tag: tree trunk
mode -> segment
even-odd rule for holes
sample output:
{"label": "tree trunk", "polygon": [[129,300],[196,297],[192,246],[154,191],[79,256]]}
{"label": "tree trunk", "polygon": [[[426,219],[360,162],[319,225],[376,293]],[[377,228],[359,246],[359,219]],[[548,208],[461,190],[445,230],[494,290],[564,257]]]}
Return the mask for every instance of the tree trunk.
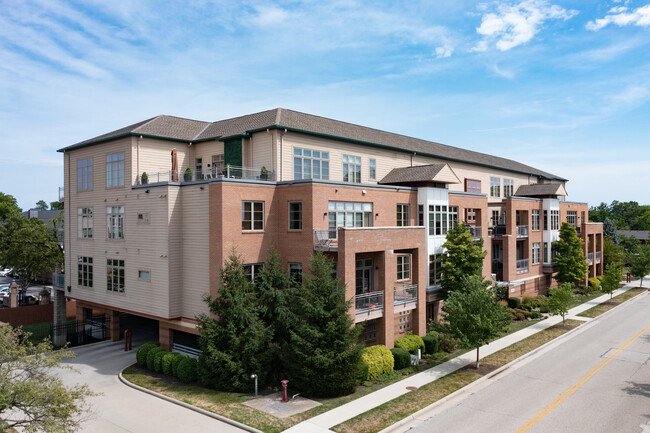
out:
{"label": "tree trunk", "polygon": [[479,348],[477,345],[476,352],[476,369],[480,368],[479,367]]}

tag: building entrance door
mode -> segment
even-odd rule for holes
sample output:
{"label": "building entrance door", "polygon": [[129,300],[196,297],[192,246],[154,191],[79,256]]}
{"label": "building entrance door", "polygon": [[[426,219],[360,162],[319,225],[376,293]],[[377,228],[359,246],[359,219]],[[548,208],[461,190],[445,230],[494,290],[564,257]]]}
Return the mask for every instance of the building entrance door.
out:
{"label": "building entrance door", "polygon": [[356,294],[360,294],[369,292],[373,290],[373,283],[372,279],[373,271],[373,260],[370,258],[366,259],[356,260],[356,280],[355,284],[356,288]]}

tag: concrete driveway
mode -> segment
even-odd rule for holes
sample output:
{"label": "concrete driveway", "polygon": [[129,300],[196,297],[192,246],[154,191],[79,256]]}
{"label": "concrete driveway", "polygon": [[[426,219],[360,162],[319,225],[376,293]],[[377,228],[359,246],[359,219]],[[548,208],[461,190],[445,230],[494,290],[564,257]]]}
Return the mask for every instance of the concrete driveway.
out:
{"label": "concrete driveway", "polygon": [[82,374],[64,370],[60,374],[66,384],[87,383],[93,391],[99,392],[103,395],[89,399],[92,409],[79,431],[91,433],[115,433],[124,432],[151,433],[187,431],[192,432],[239,432],[243,431],[233,426],[126,386],[118,379],[118,373],[125,367],[136,362],[135,350],[125,353],[123,349],[123,342],[106,342],[73,349],[78,356],[69,362]]}

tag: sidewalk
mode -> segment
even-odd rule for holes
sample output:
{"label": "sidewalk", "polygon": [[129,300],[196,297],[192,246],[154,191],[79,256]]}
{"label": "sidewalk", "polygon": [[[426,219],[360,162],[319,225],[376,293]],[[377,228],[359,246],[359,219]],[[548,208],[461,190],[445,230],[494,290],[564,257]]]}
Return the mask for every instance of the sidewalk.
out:
{"label": "sidewalk", "polygon": [[[320,433],[331,432],[330,428],[394,399],[409,392],[408,387],[421,387],[464,367],[475,362],[475,351],[473,350],[462,355],[374,392],[298,424],[285,431],[291,433]],[[481,359],[562,321],[561,316],[552,316],[546,319],[519,331],[508,335],[489,344],[481,347],[479,351]],[[575,316],[610,299],[610,295],[606,294],[573,308],[568,311],[567,318],[588,321],[590,318]],[[635,280],[614,292],[613,297],[639,286],[640,280]]]}

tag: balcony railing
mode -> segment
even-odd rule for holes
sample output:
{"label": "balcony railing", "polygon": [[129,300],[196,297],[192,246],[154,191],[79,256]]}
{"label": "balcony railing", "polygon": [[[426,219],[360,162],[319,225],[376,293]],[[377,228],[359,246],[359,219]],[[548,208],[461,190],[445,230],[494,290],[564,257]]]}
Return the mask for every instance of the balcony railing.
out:
{"label": "balcony railing", "polygon": [[383,291],[376,291],[355,295],[355,308],[356,314],[362,314],[379,310],[383,310],[384,302],[384,295]]}
{"label": "balcony railing", "polygon": [[492,272],[490,273],[499,273],[503,271],[503,261],[500,259],[493,259],[492,262]]}
{"label": "balcony railing", "polygon": [[523,273],[528,272],[529,268],[529,259],[519,259],[521,260],[517,260],[516,264],[517,268],[517,273]]}
{"label": "balcony railing", "polygon": [[325,251],[335,251],[338,249],[337,230],[333,229],[334,230],[314,230],[314,250]]}
{"label": "balcony railing", "polygon": [[494,226],[489,228],[489,235],[493,236],[498,237],[502,236],[506,234],[506,226],[504,225],[496,225]]}
{"label": "balcony railing", "polygon": [[596,253],[596,263],[600,263],[601,261],[601,253],[602,252],[598,251]]}
{"label": "balcony railing", "polygon": [[418,292],[418,284],[398,284],[394,289],[394,306],[403,305],[413,302],[417,302]]}
{"label": "balcony railing", "polygon": [[56,273],[52,273],[52,285],[55,287],[64,288],[65,286],[65,275],[66,274],[54,272]]}
{"label": "balcony railing", "polygon": [[466,226],[468,230],[472,236],[474,240],[478,240],[482,238],[482,233],[481,226],[475,226],[470,225]]}
{"label": "balcony railing", "polygon": [[543,263],[542,265],[542,269],[543,273],[547,274],[551,274],[555,272],[555,262],[551,262],[553,263]]}
{"label": "balcony railing", "polygon": [[527,225],[517,225],[516,228],[516,234],[517,238],[523,238],[528,237],[529,230]]}
{"label": "balcony railing", "polygon": [[190,182],[215,179],[235,179],[258,180],[267,180],[272,181],[276,179],[273,171],[235,166],[225,166],[223,167],[215,167],[207,169],[197,170],[173,171],[168,171],[153,173],[148,173],[145,180],[140,174],[136,180],[136,184],[140,185],[145,184],[174,181],[183,182]]}
{"label": "balcony railing", "polygon": [[588,261],[589,265],[592,265],[593,263],[594,254],[593,252],[589,252],[588,255]]}
{"label": "balcony railing", "polygon": [[58,187],[59,195],[59,200],[60,202],[64,202],[64,187]]}

